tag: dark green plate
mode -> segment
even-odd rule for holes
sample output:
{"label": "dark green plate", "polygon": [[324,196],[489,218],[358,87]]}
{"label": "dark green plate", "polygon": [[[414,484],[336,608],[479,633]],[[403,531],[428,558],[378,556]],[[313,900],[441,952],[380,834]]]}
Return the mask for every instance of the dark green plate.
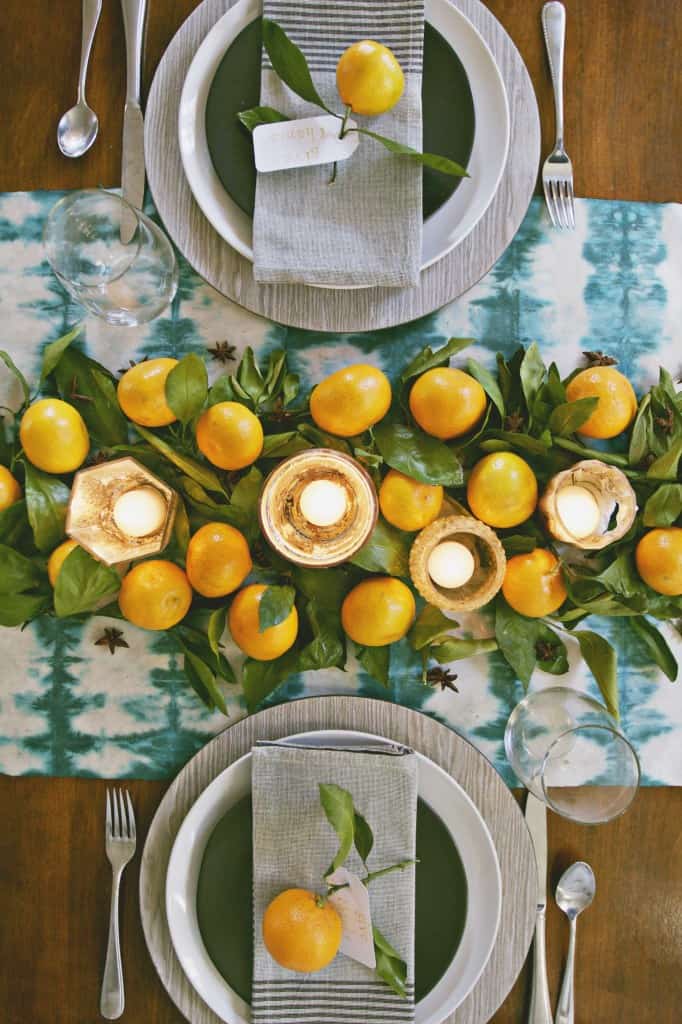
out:
{"label": "dark green plate", "polygon": [[[220,973],[237,994],[250,1003],[253,959],[251,801],[250,795],[234,805],[217,825],[208,841],[200,870],[197,893],[197,913],[200,932],[209,955]],[[438,982],[450,964],[460,944],[467,913],[467,883],[459,853],[443,821],[424,803],[419,801],[417,819],[416,918],[415,951],[415,992],[417,1000],[423,998]]]}
{"label": "dark green plate", "polygon": [[[254,208],[256,176],[250,133],[237,121],[237,112],[259,105],[260,88],[261,19],[257,18],[240,33],[226,52],[211,85],[206,108],[206,130],[208,147],[216,172],[226,191],[244,212],[252,217]],[[436,30],[426,23],[424,38],[424,68],[422,84],[424,151],[442,154],[466,166],[473,147],[475,124],[474,104],[466,72],[455,52]],[[437,210],[455,191],[461,180],[424,167],[423,174],[423,215],[425,219]]]}

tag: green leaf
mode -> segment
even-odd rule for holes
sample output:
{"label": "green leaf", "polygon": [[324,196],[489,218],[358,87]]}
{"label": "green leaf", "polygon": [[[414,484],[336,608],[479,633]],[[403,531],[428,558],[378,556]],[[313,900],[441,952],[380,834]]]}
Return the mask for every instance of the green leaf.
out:
{"label": "green leaf", "polygon": [[263,480],[263,474],[253,465],[249,470],[237,483],[233,489],[230,498],[230,504],[250,516],[255,516]]}
{"label": "green leaf", "polygon": [[23,391],[24,400],[21,408],[29,404],[30,396],[30,390],[25,377],[17,367],[8,353],[4,350],[0,350],[0,358],[5,364],[10,371],[19,382]]}
{"label": "green leaf", "polygon": [[[76,349],[66,348],[54,369],[54,377],[61,397],[77,408],[93,438],[103,446],[122,444],[128,440],[128,424],[118,404],[115,384],[110,374],[105,368]],[[83,396],[83,400],[71,398],[74,393]]]}
{"label": "green leaf", "polygon": [[667,642],[660,632],[650,621],[641,615],[630,619],[630,624],[643,642],[647,649],[649,655],[657,666],[658,665],[670,681],[676,681],[678,672],[678,664]]}
{"label": "green leaf", "polygon": [[591,415],[599,401],[598,397],[587,397],[571,402],[565,402],[555,407],[550,415],[548,424],[551,432],[561,436],[569,436],[581,427]]}
{"label": "green leaf", "polygon": [[360,548],[350,560],[352,564],[360,567],[370,572],[382,572],[392,576],[408,577],[409,573],[409,555],[412,539],[409,535],[399,530],[380,518],[367,542]]}
{"label": "green leaf", "polygon": [[434,351],[427,346],[415,356],[401,374],[400,380],[403,384],[415,377],[420,376],[429,369],[449,365],[450,358],[465,348],[474,343],[474,339],[468,338],[453,338],[448,339],[445,345]]}
{"label": "green leaf", "polygon": [[519,370],[522,391],[531,420],[533,419],[533,410],[535,399],[545,378],[546,370],[537,343],[533,342],[525,352]]}
{"label": "green leaf", "polygon": [[467,360],[467,372],[478,381],[497,409],[503,419],[506,414],[504,399],[498,383],[494,376],[490,371],[475,360],[471,358]]}
{"label": "green leaf", "polygon": [[284,458],[310,448],[314,446],[308,441],[297,431],[286,432],[265,436],[263,447],[260,458]]}
{"label": "green leaf", "polygon": [[346,568],[341,567],[320,569],[313,569],[296,566],[292,566],[292,575],[295,586],[318,610],[324,610],[334,614],[338,617],[341,603],[353,584],[353,578]]}
{"label": "green leaf", "polygon": [[374,843],[374,838],[372,830],[364,817],[355,810],[354,825],[354,844],[358,854],[365,865],[373,847]]}
{"label": "green leaf", "polygon": [[[213,674],[229,683],[235,683],[236,679],[232,667],[220,650],[219,642],[213,643],[204,628],[205,610],[197,608],[191,610],[182,622],[171,630],[176,636],[183,650],[188,649],[208,666]],[[211,629],[211,615],[206,624],[206,630]],[[199,623],[198,629],[191,623]]]}
{"label": "green leaf", "polygon": [[538,540],[536,536],[520,535],[513,535],[500,538],[502,544],[508,559],[515,555],[519,554],[532,552],[538,545]]}
{"label": "green leaf", "polygon": [[227,608],[223,607],[213,611],[209,617],[207,629],[207,636],[210,647],[214,654],[220,656],[220,642],[223,636],[225,630],[227,614]]}
{"label": "green leaf", "polygon": [[26,501],[21,499],[0,512],[0,542],[11,547],[16,547],[23,543],[25,535],[30,533],[30,526],[27,515]]}
{"label": "green leaf", "polygon": [[[186,554],[190,535],[190,525],[188,516],[185,505],[179,497],[173,527],[173,533],[172,537],[174,550],[176,550],[183,559]],[[163,556],[168,558],[168,555]]]}
{"label": "green leaf", "polygon": [[264,380],[256,361],[253,349],[249,346],[244,351],[236,375],[236,381],[240,388],[245,392],[253,406],[256,406],[264,389]]}
{"label": "green leaf", "polygon": [[646,474],[648,478],[655,479],[673,479],[677,476],[679,463],[682,456],[682,437],[670,446],[670,448],[656,459],[649,467]]}
{"label": "green leaf", "polygon": [[622,468],[628,467],[628,457],[619,453],[593,449],[571,439],[557,436],[553,439],[555,445],[580,456],[581,458],[590,459],[596,458],[605,463]]}
{"label": "green leaf", "polygon": [[641,400],[633,425],[630,440],[628,459],[631,466],[639,466],[652,450],[652,444],[655,433],[651,408],[651,394],[647,393]]}
{"label": "green leaf", "polygon": [[408,635],[409,641],[414,650],[420,650],[437,640],[441,638],[449,638],[450,631],[458,626],[458,623],[445,616],[441,610],[427,603],[417,617]]}
{"label": "green leaf", "polygon": [[237,115],[238,120],[251,132],[260,125],[281,122],[291,120],[288,116],[269,106],[259,106],[239,112]]}
{"label": "green leaf", "polygon": [[552,630],[543,624],[543,628],[539,631],[536,643],[536,655],[538,651],[537,643],[543,641],[551,646],[552,652],[548,658],[537,658],[537,666],[540,670],[553,675],[562,675],[569,671],[568,655],[566,647],[562,639]]}
{"label": "green leaf", "polygon": [[242,687],[249,712],[255,711],[259,704],[283,682],[292,674],[297,671],[299,653],[294,650],[290,650],[280,657],[267,662],[260,661],[249,658],[245,660],[242,671]]}
{"label": "green leaf", "polygon": [[647,500],[644,508],[643,519],[643,524],[648,527],[659,526],[669,526],[674,524],[682,513],[682,484],[663,484]]}
{"label": "green leaf", "polygon": [[0,543],[0,594],[17,594],[31,589],[45,580],[45,573],[33,561],[11,547]]}
{"label": "green leaf", "polygon": [[310,424],[304,423],[298,426],[298,430],[299,434],[316,447],[324,447],[339,451],[346,454],[350,454],[351,450],[350,444],[345,440],[334,436]]}
{"label": "green leaf", "polygon": [[325,873],[325,877],[333,872],[343,865],[351,850],[354,840],[355,814],[353,799],[350,793],[336,784],[319,783],[320,800],[326,817],[336,833],[339,840],[339,848],[329,868]]}
{"label": "green leaf", "polygon": [[293,608],[296,594],[294,588],[290,586],[278,586],[272,585],[265,588],[259,604],[259,632],[262,632],[283,622],[289,615]]}
{"label": "green leaf", "polygon": [[96,560],[82,548],[78,546],[69,553],[63,563],[58,575],[54,591],[54,600],[55,610],[58,617],[65,617],[93,611],[115,597],[121,587],[121,578],[116,570]]}
{"label": "green leaf", "polygon": [[33,594],[27,593],[25,594],[0,594],[0,626],[7,627],[14,627],[19,626],[37,617],[48,608],[51,602],[50,594],[45,593]]}
{"label": "green leaf", "polygon": [[498,641],[493,638],[456,638],[452,637],[442,642],[432,645],[429,650],[429,656],[441,664],[445,664],[477,655],[492,652],[498,649]]}
{"label": "green leaf", "polygon": [[313,83],[306,59],[302,52],[289,38],[278,24],[265,17],[262,20],[262,33],[263,43],[275,72],[289,88],[301,98],[333,114],[322,100]]}
{"label": "green leaf", "polygon": [[376,445],[386,463],[391,467],[420,482],[434,485],[457,486],[463,483],[463,474],[462,467],[453,451],[438,439],[426,434],[417,428],[403,424],[384,420],[376,425],[373,432]]}
{"label": "green leaf", "polygon": [[447,175],[458,177],[469,177],[467,170],[460,164],[442,155],[421,152],[401,143],[364,128],[357,128],[348,130],[357,132],[372,138],[394,154],[411,160]]}
{"label": "green leaf", "polygon": [[26,462],[25,467],[25,496],[27,513],[36,547],[42,552],[51,552],[64,537],[64,526],[70,493],[69,489],[59,478],[45,474]]}
{"label": "green leaf", "polygon": [[224,715],[228,714],[224,697],[217,683],[214,673],[206,662],[186,646],[182,644],[184,652],[184,669],[191,686],[209,708],[217,707]]}
{"label": "green leaf", "polygon": [[576,631],[572,634],[578,641],[582,656],[596,680],[608,711],[617,719],[619,718],[619,704],[617,670],[617,657],[616,652],[609,642],[599,634],[586,630]]}
{"label": "green leaf", "polygon": [[549,445],[539,438],[535,438],[525,433],[493,429],[486,431],[486,440],[480,443],[480,447],[484,450],[499,450],[494,447],[494,442],[501,441],[513,448],[532,455],[543,456],[548,453]]}
{"label": "green leaf", "polygon": [[373,934],[376,962],[375,973],[398,995],[406,999],[407,993],[406,988],[407,966],[398,953],[374,925]]}
{"label": "green leaf", "polygon": [[496,603],[495,634],[499,649],[522,683],[527,686],[536,663],[535,645],[537,637],[537,622],[516,613],[503,598],[499,597]]}
{"label": "green leaf", "polygon": [[385,687],[390,686],[389,664],[390,666],[390,646],[384,646],[360,647],[357,650],[357,658],[367,673],[375,680]]}
{"label": "green leaf", "polygon": [[190,353],[180,360],[167,376],[165,386],[166,401],[173,412],[183,425],[188,423],[195,418],[204,406],[208,393],[208,382],[206,366],[204,360],[195,353]]}
{"label": "green leaf", "polygon": [[42,384],[53,371],[59,362],[64,352],[72,342],[82,331],[84,326],[82,321],[64,335],[44,347],[42,355],[43,356],[40,383]]}
{"label": "green leaf", "polygon": [[208,491],[224,495],[222,484],[214,471],[207,468],[197,461],[178,452],[168,443],[150,430],[134,423],[134,428],[148,443],[185,474]]}

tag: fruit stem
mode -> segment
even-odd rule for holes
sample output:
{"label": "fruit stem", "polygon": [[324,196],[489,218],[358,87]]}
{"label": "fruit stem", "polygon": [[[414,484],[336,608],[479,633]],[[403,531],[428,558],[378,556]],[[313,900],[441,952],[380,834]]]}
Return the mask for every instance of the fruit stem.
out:
{"label": "fruit stem", "polygon": [[375,879],[397,870],[401,870],[411,865],[419,863],[419,859],[409,859],[397,863],[390,866],[367,874],[362,880],[364,885],[366,886]]}
{"label": "fruit stem", "polygon": [[[346,106],[342,120],[340,131],[338,138],[342,140],[345,136],[347,128],[347,123],[352,109],[350,104]],[[332,184],[336,181],[338,164],[336,160],[333,165],[332,172],[328,184]]]}

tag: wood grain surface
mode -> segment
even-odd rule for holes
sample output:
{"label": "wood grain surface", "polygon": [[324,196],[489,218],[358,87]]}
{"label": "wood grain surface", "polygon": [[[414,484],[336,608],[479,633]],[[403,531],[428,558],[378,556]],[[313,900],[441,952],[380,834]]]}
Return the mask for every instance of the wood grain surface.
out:
{"label": "wood grain surface", "polygon": [[[105,781],[0,777],[0,1020],[5,1024],[92,1024],[99,1019],[97,1008],[106,941],[110,873],[101,842]],[[598,890],[594,904],[579,923],[576,1024],[678,1024],[682,1016],[682,789],[643,789],[625,816],[607,825],[588,829],[549,815],[550,874],[553,884],[571,860],[586,859],[596,871]],[[568,19],[566,132],[579,195],[649,201],[682,200],[682,163],[679,152],[682,81],[679,41],[682,37],[682,4],[673,0],[566,0]],[[61,157],[54,140],[58,116],[74,102],[80,37],[78,3],[56,4],[50,0],[5,0],[2,6],[0,105],[3,140],[0,150],[0,191],[118,184],[124,86],[124,62],[121,17],[117,0],[106,0],[92,55],[87,97],[100,116],[100,137],[90,153],[77,162]],[[183,1024],[159,980],[144,945],[137,896],[139,857],[126,869],[122,893],[122,937],[125,960],[127,1009],[123,1020],[136,1024]],[[553,138],[553,110],[539,21],[542,0],[489,0],[487,5],[511,34],[529,69],[540,105],[544,154]],[[195,5],[195,0],[151,0],[147,26],[145,77],[146,84],[171,37]],[[567,941],[566,923],[551,901],[548,911],[548,960],[550,988],[556,1000]],[[168,782],[131,782],[141,844]],[[526,1020],[528,976],[525,971],[501,1009],[492,1018],[493,1024],[519,1024]]]}

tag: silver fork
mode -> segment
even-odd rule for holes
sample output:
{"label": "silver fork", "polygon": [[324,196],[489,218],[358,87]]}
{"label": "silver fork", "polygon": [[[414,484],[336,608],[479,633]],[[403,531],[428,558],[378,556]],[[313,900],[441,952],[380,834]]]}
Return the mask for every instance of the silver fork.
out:
{"label": "silver fork", "polygon": [[566,18],[564,5],[556,0],[544,4],[541,16],[554,93],[556,124],[556,138],[554,148],[544,163],[542,171],[543,186],[547,207],[554,227],[571,229],[575,228],[573,173],[572,164],[564,148],[563,76]]}
{"label": "silver fork", "polygon": [[119,790],[114,790],[112,795],[106,790],[106,853],[112,867],[112,886],[108,943],[100,1001],[100,1012],[103,1017],[110,1020],[118,1019],[123,1014],[125,1003],[123,975],[119,935],[119,896],[120,882],[123,870],[132,858],[136,848],[136,833],[134,813],[129,793],[125,790],[125,795]]}

